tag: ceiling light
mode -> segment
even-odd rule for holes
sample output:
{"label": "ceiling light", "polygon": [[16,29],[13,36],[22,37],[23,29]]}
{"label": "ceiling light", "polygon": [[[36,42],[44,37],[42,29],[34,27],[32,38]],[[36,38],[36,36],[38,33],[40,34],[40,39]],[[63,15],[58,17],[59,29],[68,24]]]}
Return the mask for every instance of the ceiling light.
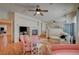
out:
{"label": "ceiling light", "polygon": [[40,14],[40,12],[35,12],[38,14]]}

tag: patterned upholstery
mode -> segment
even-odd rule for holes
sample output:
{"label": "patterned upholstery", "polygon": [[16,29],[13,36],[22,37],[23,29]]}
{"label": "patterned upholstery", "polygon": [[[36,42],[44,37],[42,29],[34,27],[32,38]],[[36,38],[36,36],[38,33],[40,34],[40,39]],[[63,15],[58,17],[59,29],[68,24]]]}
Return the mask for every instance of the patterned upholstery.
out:
{"label": "patterned upholstery", "polygon": [[39,37],[37,35],[33,35],[31,38],[31,44],[32,54],[38,54],[38,49],[40,41],[39,42]]}
{"label": "patterned upholstery", "polygon": [[28,51],[31,51],[31,43],[28,36],[26,35],[20,35],[20,39],[23,45],[23,46],[24,51],[23,49],[24,53]]}

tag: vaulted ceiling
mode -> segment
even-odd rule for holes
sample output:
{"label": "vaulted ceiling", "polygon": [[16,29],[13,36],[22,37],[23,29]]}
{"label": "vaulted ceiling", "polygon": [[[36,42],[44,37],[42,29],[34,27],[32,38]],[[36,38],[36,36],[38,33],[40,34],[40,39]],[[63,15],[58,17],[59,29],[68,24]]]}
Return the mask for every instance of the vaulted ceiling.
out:
{"label": "vaulted ceiling", "polygon": [[[57,20],[67,14],[72,11],[75,11],[78,6],[78,4],[70,3],[18,3],[14,4],[0,4],[0,10],[10,11],[23,13],[24,14],[37,19],[42,21],[46,21],[47,22],[53,20]],[[46,13],[42,13],[45,15],[43,16],[38,15],[34,16],[33,17],[34,12],[30,12],[27,10],[31,9],[35,9],[36,5],[40,5],[41,10],[42,9],[45,9],[49,11]]]}

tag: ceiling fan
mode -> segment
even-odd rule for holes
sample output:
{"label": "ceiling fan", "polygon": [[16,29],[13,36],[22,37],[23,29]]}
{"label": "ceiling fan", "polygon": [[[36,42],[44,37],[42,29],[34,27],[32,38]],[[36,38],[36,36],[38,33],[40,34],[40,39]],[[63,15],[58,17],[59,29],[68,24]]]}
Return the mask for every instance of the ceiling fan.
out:
{"label": "ceiling fan", "polygon": [[27,10],[30,11],[34,11],[34,13],[35,11],[34,16],[37,14],[41,14],[39,15],[43,16],[43,13],[41,12],[48,12],[48,10],[44,10],[40,9],[40,7],[41,6],[37,5],[35,10]]}

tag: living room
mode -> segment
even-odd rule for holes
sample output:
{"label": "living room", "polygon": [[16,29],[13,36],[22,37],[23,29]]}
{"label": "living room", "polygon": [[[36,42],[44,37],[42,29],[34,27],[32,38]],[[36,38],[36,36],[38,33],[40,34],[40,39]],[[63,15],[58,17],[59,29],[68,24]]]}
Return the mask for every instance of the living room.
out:
{"label": "living room", "polygon": [[[51,51],[51,47],[49,46],[53,45],[57,45],[57,46],[62,45],[67,46],[68,43],[70,48],[70,46],[71,46],[73,50],[75,46],[73,45],[74,43],[77,47],[78,42],[79,44],[79,38],[78,40],[79,34],[78,36],[79,32],[79,25],[78,27],[79,23],[79,19],[78,21],[79,15],[78,17],[79,13],[79,4],[75,3],[74,4],[70,3],[69,4],[67,3],[57,3],[59,4],[55,3],[12,3],[14,4],[7,3],[9,4],[3,3],[5,4],[0,4],[0,54],[37,54],[35,55],[40,54],[38,55],[43,54],[43,55],[46,54],[52,54]],[[27,47],[26,48],[25,43],[24,41],[28,42],[27,43]],[[47,51],[49,52],[44,52]],[[63,46],[59,46],[61,47]]]}

